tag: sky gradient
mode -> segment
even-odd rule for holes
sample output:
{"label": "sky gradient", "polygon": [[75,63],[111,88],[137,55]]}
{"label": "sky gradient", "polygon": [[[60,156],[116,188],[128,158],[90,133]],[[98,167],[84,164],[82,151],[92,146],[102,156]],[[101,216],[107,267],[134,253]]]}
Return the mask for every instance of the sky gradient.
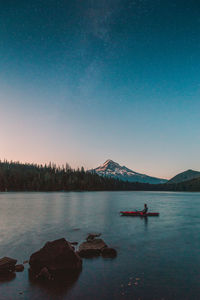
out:
{"label": "sky gradient", "polygon": [[1,141],[0,158],[25,162],[46,163],[50,161],[60,164],[67,162],[74,168],[83,165],[86,169],[96,167],[109,158],[138,172],[158,177],[169,178],[179,172],[190,168],[200,171],[200,134],[200,3],[196,1],[174,0],[92,0],[28,0],[24,1],[8,0],[0,2],[0,135]]}

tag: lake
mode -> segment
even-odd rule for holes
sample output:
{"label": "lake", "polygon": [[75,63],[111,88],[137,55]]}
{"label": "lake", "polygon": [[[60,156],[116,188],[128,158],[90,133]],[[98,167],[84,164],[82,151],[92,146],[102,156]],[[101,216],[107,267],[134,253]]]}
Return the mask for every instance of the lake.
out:
{"label": "lake", "polygon": [[[100,232],[106,243],[117,250],[118,256],[114,259],[105,259],[101,257],[83,260],[83,268],[78,278],[72,281],[55,285],[44,285],[30,281],[28,274],[28,264],[25,265],[25,271],[6,281],[0,281],[0,299],[64,299],[68,300],[75,299],[104,299],[108,300],[115,299],[200,299],[200,193],[150,192],[96,192],[42,193],[16,193],[0,193],[0,257],[7,256],[18,259],[18,264],[30,258],[31,254],[39,249],[47,242],[63,237],[70,241],[83,241],[89,232]],[[143,209],[144,203],[148,203],[149,211],[159,212],[161,216],[148,218],[132,217],[123,217],[118,214],[122,210],[128,210]]]}

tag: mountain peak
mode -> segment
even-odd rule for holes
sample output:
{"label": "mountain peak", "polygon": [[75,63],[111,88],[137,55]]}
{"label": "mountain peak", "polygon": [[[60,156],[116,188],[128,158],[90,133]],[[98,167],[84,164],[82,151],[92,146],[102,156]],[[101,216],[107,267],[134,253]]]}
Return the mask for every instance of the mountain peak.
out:
{"label": "mountain peak", "polygon": [[103,164],[103,166],[115,165],[119,166],[119,164],[110,159],[107,159]]}
{"label": "mountain peak", "polygon": [[108,159],[102,164],[104,165],[110,163],[114,163],[114,161],[110,159]]}
{"label": "mountain peak", "polygon": [[153,177],[143,174],[138,173],[124,166],[121,166],[116,162],[110,159],[107,159],[103,164],[96,168],[90,171],[96,172],[98,175],[110,177],[118,179],[125,181],[136,182],[150,183],[154,184],[153,183],[157,184],[166,182],[168,180]]}

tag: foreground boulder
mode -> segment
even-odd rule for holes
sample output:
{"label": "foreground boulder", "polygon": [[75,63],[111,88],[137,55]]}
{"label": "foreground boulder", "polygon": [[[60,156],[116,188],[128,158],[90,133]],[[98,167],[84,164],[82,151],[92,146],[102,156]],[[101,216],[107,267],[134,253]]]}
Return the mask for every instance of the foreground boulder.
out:
{"label": "foreground boulder", "polygon": [[74,250],[70,243],[63,238],[51,242],[47,242],[40,250],[32,254],[30,258],[29,263],[31,268],[30,271],[34,273],[36,277],[44,277],[48,279],[53,278],[60,272],[68,272],[66,273],[76,272],[80,271],[82,266],[82,261],[78,254]]}
{"label": "foreground boulder", "polygon": [[99,256],[101,253],[102,249],[106,248],[107,246],[105,242],[101,239],[93,239],[93,240],[85,242],[84,242],[79,246],[79,250],[78,252],[81,257],[88,257]]}
{"label": "foreground boulder", "polygon": [[40,272],[37,276],[37,278],[40,278],[49,280],[53,279],[52,275],[51,274],[47,268],[48,267],[43,267]]}

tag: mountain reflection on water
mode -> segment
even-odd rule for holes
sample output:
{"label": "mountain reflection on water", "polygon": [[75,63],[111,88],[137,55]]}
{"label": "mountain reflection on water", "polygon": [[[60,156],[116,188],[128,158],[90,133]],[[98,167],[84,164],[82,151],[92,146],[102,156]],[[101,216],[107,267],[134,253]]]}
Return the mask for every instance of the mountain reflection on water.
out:
{"label": "mountain reflection on water", "polygon": [[[28,264],[25,265],[25,271],[17,274],[10,280],[0,281],[1,299],[83,299],[179,299],[199,299],[200,290],[199,286],[200,274],[199,266],[200,260],[200,240],[199,236],[200,228],[199,216],[200,210],[200,193],[137,192],[72,192],[68,193],[0,193],[1,208],[0,213],[0,257],[9,256],[18,259],[18,264],[29,258],[31,254],[39,249],[47,242],[63,237],[70,241],[83,241],[89,232],[101,232],[106,243],[117,250],[118,256],[114,259],[103,259],[102,257],[84,260],[82,272],[75,278],[63,278],[59,282],[51,283],[43,283],[32,281],[28,274]],[[149,210],[161,213],[159,217],[144,218],[136,217],[121,217],[119,212],[123,210],[143,209],[144,202],[148,204]]]}

